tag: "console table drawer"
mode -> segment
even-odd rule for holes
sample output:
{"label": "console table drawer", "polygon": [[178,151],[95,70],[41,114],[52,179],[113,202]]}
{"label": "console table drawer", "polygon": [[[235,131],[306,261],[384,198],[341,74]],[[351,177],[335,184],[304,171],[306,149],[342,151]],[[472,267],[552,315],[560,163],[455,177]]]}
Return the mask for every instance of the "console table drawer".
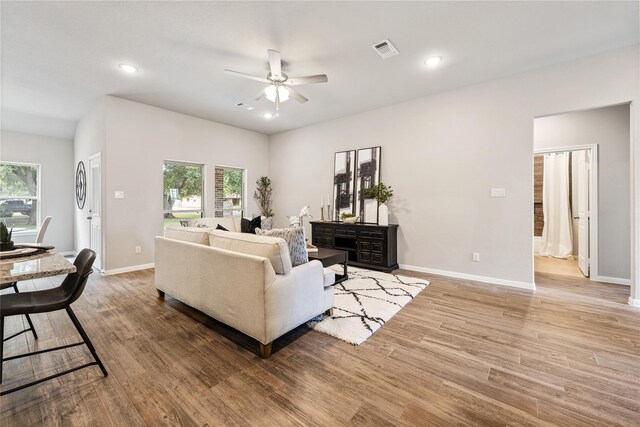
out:
{"label": "console table drawer", "polygon": [[357,235],[357,231],[354,227],[353,229],[347,228],[339,228],[335,230],[335,234],[337,235],[344,236],[354,237]]}
{"label": "console table drawer", "polygon": [[360,230],[359,231],[359,236],[366,237],[380,238],[384,238],[385,237],[385,233],[383,231],[379,230],[368,230],[362,229]]}
{"label": "console table drawer", "polygon": [[313,226],[313,230],[312,231],[313,233],[326,234],[333,234],[334,232],[334,228],[330,227]]}

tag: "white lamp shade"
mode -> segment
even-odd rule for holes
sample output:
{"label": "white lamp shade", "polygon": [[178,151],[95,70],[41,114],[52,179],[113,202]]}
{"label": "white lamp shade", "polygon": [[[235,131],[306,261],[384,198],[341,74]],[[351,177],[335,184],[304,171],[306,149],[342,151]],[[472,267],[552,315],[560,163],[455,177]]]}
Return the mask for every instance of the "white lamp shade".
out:
{"label": "white lamp shade", "polygon": [[[276,86],[274,85],[266,87],[265,92],[266,98],[273,102],[277,101],[276,100]],[[279,86],[278,91],[280,102],[283,102],[289,99],[289,92],[284,86]]]}

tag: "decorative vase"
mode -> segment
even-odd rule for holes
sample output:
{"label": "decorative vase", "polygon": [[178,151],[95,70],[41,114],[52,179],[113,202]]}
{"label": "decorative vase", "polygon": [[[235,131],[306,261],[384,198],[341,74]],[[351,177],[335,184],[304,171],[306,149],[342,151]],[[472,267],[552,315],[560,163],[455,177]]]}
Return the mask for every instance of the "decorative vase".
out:
{"label": "decorative vase", "polygon": [[386,204],[381,203],[379,206],[378,211],[378,223],[379,225],[388,226],[389,224],[388,216],[389,214],[388,208]]}
{"label": "decorative vase", "polygon": [[9,241],[11,242],[0,242],[0,251],[10,251],[15,250],[15,246],[13,241]]}
{"label": "decorative vase", "polygon": [[378,203],[376,199],[364,199],[364,213],[363,222],[367,222],[371,223],[376,221],[377,213],[377,207]]}

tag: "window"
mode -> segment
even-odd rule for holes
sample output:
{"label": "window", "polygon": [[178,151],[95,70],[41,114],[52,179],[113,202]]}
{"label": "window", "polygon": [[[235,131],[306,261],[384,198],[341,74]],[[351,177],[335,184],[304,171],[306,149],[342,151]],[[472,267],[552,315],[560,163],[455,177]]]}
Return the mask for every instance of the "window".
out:
{"label": "window", "polygon": [[180,224],[180,221],[196,218],[202,218],[204,210],[204,202],[203,165],[196,164],[165,161],[163,169],[163,202],[164,226],[171,224]]}
{"label": "window", "polygon": [[242,217],[244,208],[244,169],[221,167],[215,167],[215,217]]}
{"label": "window", "polygon": [[39,228],[40,208],[40,165],[20,163],[0,162],[0,219],[4,221],[8,227],[14,227],[14,233],[27,232],[34,232]]}

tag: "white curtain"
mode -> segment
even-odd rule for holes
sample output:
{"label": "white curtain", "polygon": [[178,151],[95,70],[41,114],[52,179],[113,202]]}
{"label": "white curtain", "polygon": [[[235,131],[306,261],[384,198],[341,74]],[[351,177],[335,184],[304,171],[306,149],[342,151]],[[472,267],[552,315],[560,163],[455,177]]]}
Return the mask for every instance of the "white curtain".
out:
{"label": "white curtain", "polygon": [[569,166],[570,152],[544,154],[543,190],[543,207],[544,225],[540,251],[540,255],[560,258],[567,258],[572,256],[573,249],[572,238],[572,227],[569,190]]}

